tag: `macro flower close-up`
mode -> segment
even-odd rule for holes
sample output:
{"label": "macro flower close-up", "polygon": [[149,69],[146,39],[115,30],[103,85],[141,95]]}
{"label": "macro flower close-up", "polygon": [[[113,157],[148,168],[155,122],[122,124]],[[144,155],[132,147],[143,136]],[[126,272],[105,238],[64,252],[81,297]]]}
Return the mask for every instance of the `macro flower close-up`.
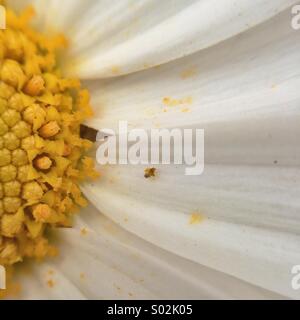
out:
{"label": "macro flower close-up", "polygon": [[[0,298],[9,299],[241,299],[300,299],[300,293],[300,39],[300,4],[293,0],[8,0],[0,2],[5,25],[0,32],[0,266],[6,274],[5,289],[0,287]],[[158,154],[152,139],[155,133],[161,133],[162,144],[155,162],[151,156]],[[118,161],[125,148],[119,148],[125,131],[130,143],[126,147],[126,161]],[[200,141],[187,143],[188,134],[193,132]],[[152,138],[143,145],[141,137]]]}

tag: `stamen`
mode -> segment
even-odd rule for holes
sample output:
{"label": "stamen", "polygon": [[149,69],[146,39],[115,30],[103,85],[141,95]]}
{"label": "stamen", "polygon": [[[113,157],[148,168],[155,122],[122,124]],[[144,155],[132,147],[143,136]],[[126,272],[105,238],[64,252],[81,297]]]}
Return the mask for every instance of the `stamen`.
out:
{"label": "stamen", "polygon": [[39,129],[39,135],[44,138],[50,138],[54,136],[60,131],[60,127],[57,122],[58,121],[50,121],[50,122],[46,124]]}
{"label": "stamen", "polygon": [[34,159],[33,162],[34,167],[41,170],[46,170],[50,169],[53,163],[51,159],[47,156],[44,155],[40,156],[39,156]]}

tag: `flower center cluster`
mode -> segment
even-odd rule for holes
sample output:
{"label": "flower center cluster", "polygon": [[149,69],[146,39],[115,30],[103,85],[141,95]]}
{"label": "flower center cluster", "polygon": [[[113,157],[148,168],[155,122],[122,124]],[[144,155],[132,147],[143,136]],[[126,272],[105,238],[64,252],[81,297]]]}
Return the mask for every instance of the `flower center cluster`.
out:
{"label": "flower center cluster", "polygon": [[85,200],[82,196],[78,184],[83,178],[96,176],[91,159],[84,155],[91,146],[91,142],[80,138],[80,123],[92,114],[89,102],[89,93],[81,88],[78,80],[62,78],[57,62],[57,50],[65,46],[66,42],[62,36],[46,37],[32,29],[28,23],[34,11],[30,8],[18,16],[8,9],[7,14],[7,29],[0,31],[0,265],[8,266],[20,261],[27,257],[41,258],[47,255],[55,254],[55,249],[49,245],[45,232],[48,227],[70,226],[72,214],[77,207],[85,205]]}

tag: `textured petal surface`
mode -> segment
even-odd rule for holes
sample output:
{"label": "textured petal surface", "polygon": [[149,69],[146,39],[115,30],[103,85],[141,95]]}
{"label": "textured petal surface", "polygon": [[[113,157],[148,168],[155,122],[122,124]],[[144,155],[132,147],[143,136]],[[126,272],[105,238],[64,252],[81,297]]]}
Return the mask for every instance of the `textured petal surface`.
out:
{"label": "textured petal surface", "polygon": [[[254,168],[226,166],[213,166],[207,165],[203,176],[192,178],[184,176],[184,171],[177,167],[157,166],[159,175],[153,182],[143,178],[143,167],[132,166],[105,168],[101,184],[85,186],[84,190],[89,199],[102,211],[125,228],[160,247],[198,263],[227,273],[268,289],[285,295],[297,297],[297,292],[292,290],[290,269],[299,261],[299,235],[292,233],[297,227],[288,224],[285,220],[298,224],[297,219],[288,217],[288,205],[281,207],[281,198],[287,197],[288,191],[283,187],[282,196],[267,199],[274,189],[272,181],[280,184],[280,179],[272,178],[270,172],[264,173],[263,168]],[[189,223],[192,213],[198,213],[205,218],[201,223],[193,225]],[[277,206],[282,208],[273,213],[271,208]]]}
{"label": "textured petal surface", "polygon": [[[280,0],[265,1],[241,0],[236,1],[230,0],[213,0],[187,1],[175,0],[173,1],[148,1],[140,2],[135,9],[135,20],[130,16],[121,17],[121,21],[113,17],[109,16],[108,28],[112,28],[114,24],[118,24],[118,28],[125,31],[114,40],[109,39],[109,46],[105,45],[106,39],[101,37],[101,33],[106,31],[105,29],[95,33],[93,45],[84,53],[78,56],[78,72],[84,78],[108,77],[116,74],[125,74],[164,63],[189,54],[217,43],[257,24],[274,15],[284,8],[288,7],[294,1]],[[89,20],[89,28],[83,31],[83,36],[89,37],[90,31],[96,29]],[[125,0],[117,3],[122,5],[122,10],[132,12],[131,7],[127,8]],[[147,15],[147,19],[143,19],[143,11]],[[256,10],[258,4],[260,9]],[[130,28],[128,33],[128,23]]]}
{"label": "textured petal surface", "polygon": [[283,298],[275,294],[246,283],[223,273],[218,272],[179,257],[149,243],[125,231],[107,218],[102,215],[92,206],[83,211],[75,229],[59,232],[58,240],[61,253],[58,259],[29,267],[20,276],[23,289],[23,299],[57,299],[61,298],[68,299],[168,299],[207,299],[211,298],[220,299],[250,299]]}
{"label": "textured petal surface", "polygon": [[[299,34],[290,28],[290,10],[286,10],[270,20],[229,40],[190,56],[160,67],[118,79],[89,83],[94,95],[97,116],[90,123],[93,127],[118,129],[118,120],[128,120],[130,128],[205,128],[205,173],[199,177],[185,177],[183,168],[174,166],[158,166],[159,178],[150,182],[143,177],[143,167],[122,166],[102,169],[105,177],[98,183],[85,186],[86,195],[100,210],[129,230],[155,244],[191,260],[227,273],[249,282],[291,297],[299,298],[299,293],[291,288],[291,267],[298,263],[300,254],[299,219],[299,206],[300,151],[296,144],[300,133],[299,93],[300,75],[297,66],[299,62]],[[197,211],[208,218],[194,228],[188,225],[189,215]],[[187,100],[186,104],[170,107],[163,105],[164,97]],[[131,222],[126,223],[122,220],[125,213]]]}
{"label": "textured petal surface", "polygon": [[74,59],[70,65],[72,74],[75,68],[81,78],[89,78],[110,77],[130,73],[171,61],[216,44],[249,29],[275,15],[298,1],[292,0],[172,0],[167,1],[153,0],[138,1],[134,0],[102,0],[98,1],[92,0],[83,1],[79,0],[48,0],[46,6],[44,0],[23,1],[11,0],[12,4],[23,6],[30,2],[36,7],[38,14],[38,24],[46,29],[54,29],[63,30],[71,40],[71,55]]}

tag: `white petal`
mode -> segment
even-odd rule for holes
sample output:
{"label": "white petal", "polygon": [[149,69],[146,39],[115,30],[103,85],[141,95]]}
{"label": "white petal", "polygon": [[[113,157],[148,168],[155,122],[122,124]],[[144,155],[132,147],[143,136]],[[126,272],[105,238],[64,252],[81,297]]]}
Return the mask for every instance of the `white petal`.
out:
{"label": "white petal", "polygon": [[[208,166],[201,177],[190,178],[184,176],[184,171],[170,166],[158,166],[159,175],[155,181],[149,181],[143,177],[143,168],[137,166],[109,167],[102,168],[104,176],[99,183],[84,186],[85,195],[104,213],[123,227],[154,244],[174,253],[198,263],[232,275],[259,286],[288,296],[299,297],[298,293],[291,288],[291,268],[298,263],[300,253],[299,220],[299,200],[295,203],[295,197],[289,194],[289,186],[275,187],[283,182],[279,175],[276,179],[268,169],[264,175],[263,168],[243,168],[215,166]],[[199,225],[189,225],[190,215],[195,212],[204,215],[206,219]],[[294,183],[295,193],[299,194],[299,187]],[[298,169],[297,177],[300,173]]]}
{"label": "white petal", "polygon": [[[72,44],[70,53],[73,58],[70,64],[73,73],[75,67],[81,78],[89,78],[110,77],[122,74],[127,74],[174,60],[219,43],[229,38],[253,27],[267,20],[293,4],[297,0],[172,0],[168,1],[152,0],[137,1],[133,0],[98,0],[83,1],[79,0],[48,0],[46,6],[44,0],[31,1],[37,9],[37,22],[46,29],[55,29],[63,31],[70,39]],[[9,0],[16,7],[22,7],[30,1]]]}
{"label": "white petal", "polygon": [[[88,22],[83,19],[80,25],[80,32],[75,35],[75,53],[79,54],[77,48],[87,48],[77,56],[78,62],[77,70],[82,78],[110,77],[119,74],[126,74],[153,66],[168,62],[216,44],[230,37],[248,29],[268,19],[295,2],[288,0],[205,0],[197,1],[193,0],[185,1],[178,0],[168,1],[152,0],[129,6],[130,1],[116,1],[115,6],[105,11],[103,19],[93,19],[89,17]],[[100,12],[102,8],[101,3],[93,12]],[[122,10],[122,15],[116,14]],[[101,27],[98,25],[101,20]],[[137,18],[140,14],[141,18]]]}
{"label": "white petal", "polygon": [[[98,227],[86,243],[77,237],[74,231],[63,232],[64,245],[63,252],[69,253],[51,265],[56,271],[58,285],[48,294],[44,274],[49,265],[39,269],[32,285],[31,298],[37,293],[54,297],[98,297],[99,292],[95,284],[105,274],[102,289],[106,296],[114,297],[118,294],[111,288],[111,279],[117,279],[124,288],[133,290],[137,297],[168,297],[178,289],[178,297],[227,297],[231,293],[233,297],[277,297],[252,285],[258,286],[285,296],[299,298],[299,293],[291,288],[291,267],[299,262],[300,251],[299,226],[299,150],[297,142],[299,135],[299,34],[290,28],[290,10],[282,11],[297,1],[284,0],[221,0],[208,0],[183,2],[174,0],[173,5],[155,1],[133,2],[129,1],[113,2],[107,11],[108,0],[87,2],[75,1],[52,1],[45,7],[42,1],[35,1],[39,13],[39,23],[48,29],[54,16],[57,21],[57,28],[67,30],[73,39],[72,54],[77,57],[77,70],[85,78],[110,77],[149,68],[194,53],[190,56],[153,69],[117,79],[88,83],[92,89],[98,117],[89,123],[98,128],[108,127],[116,128],[118,119],[128,120],[131,127],[198,127],[206,129],[206,166],[204,176],[190,178],[184,177],[182,167],[159,167],[159,177],[153,181],[144,180],[142,167],[125,167],[103,168],[104,176],[98,183],[85,185],[84,190],[96,207],[124,228],[135,234],[133,243],[149,241],[140,247],[126,245],[126,252],[122,253],[124,239],[118,241],[118,232],[111,236],[113,245],[105,249],[105,236],[101,239],[103,230]],[[145,245],[150,247],[151,254],[144,256],[140,266],[149,265],[145,273],[153,269],[156,274],[163,270],[157,281],[144,273],[147,285],[137,285],[132,273],[138,262],[131,262],[131,252],[145,253]],[[162,102],[164,96],[179,99],[192,98],[193,103],[181,107],[190,110],[184,114],[179,107],[167,108],[169,112],[162,112],[165,107]],[[78,266],[85,270],[93,270],[89,285],[78,285]],[[207,217],[201,224],[189,225],[189,215],[196,211]],[[90,229],[100,218],[95,217],[86,223]],[[116,261],[121,270],[116,272],[112,266]],[[193,270],[191,278],[181,270]],[[133,21],[138,12],[144,19]],[[80,259],[76,250],[78,246],[82,246]],[[237,288],[235,292],[230,291],[234,282]],[[104,251],[104,259],[99,258],[100,251]],[[124,298],[128,291],[119,295]],[[181,264],[182,269],[173,268]],[[220,282],[213,281],[217,276]]]}
{"label": "white petal", "polygon": [[[102,168],[104,177],[98,182],[83,187],[87,197],[105,214],[130,231],[154,244],[188,259],[289,297],[299,298],[299,293],[291,288],[291,267],[299,262],[300,250],[299,224],[300,192],[299,184],[300,172],[299,168],[300,154],[297,141],[300,133],[299,120],[300,86],[299,57],[300,43],[299,34],[290,28],[290,11],[288,10],[265,23],[225,42],[173,63],[118,79],[91,83],[97,116],[89,124],[98,128],[117,128],[119,120],[128,120],[130,127],[147,128],[156,127],[205,128],[206,140],[206,167],[203,175],[199,177],[185,177],[182,167],[158,166],[159,176],[153,183],[143,178],[143,167],[121,166]],[[190,97],[194,103],[167,108],[162,102],[164,96],[178,99]],[[199,212],[208,218],[201,224],[192,227],[187,223],[191,212]],[[186,78],[181,75],[190,70],[192,75]],[[180,112],[182,108],[189,108],[191,112],[185,113]],[[128,223],[123,223],[124,215],[128,216]]]}
{"label": "white petal", "polygon": [[[222,163],[235,164],[258,164],[269,165],[276,161],[282,165],[299,165],[300,149],[295,147],[300,133],[299,125],[300,115],[299,107],[300,93],[298,89],[300,82],[300,73],[297,67],[300,62],[300,35],[289,27],[290,12],[286,11],[271,21],[248,32],[214,47],[162,67],[115,80],[102,82],[94,82],[90,85],[96,115],[88,124],[98,129],[111,128],[118,130],[118,120],[127,120],[129,127],[146,128],[156,127],[169,128],[176,127],[183,128],[192,127],[206,129],[206,162],[217,163],[222,159]],[[167,108],[163,102],[164,96],[174,99],[190,98],[193,102]],[[184,74],[191,74],[188,78],[182,78]]]}
{"label": "white petal", "polygon": [[[81,299],[85,298],[97,299],[202,299],[214,298],[219,299],[250,299],[283,298],[277,295],[248,284],[223,273],[217,272],[187,260],[183,259],[149,243],[125,231],[97,212],[96,208],[90,207],[83,211],[75,229],[61,230],[58,242],[61,254],[59,258],[51,260],[39,265],[34,265],[30,275],[20,274],[23,290],[23,294],[26,299],[35,299],[46,298],[51,299],[70,298]],[[86,230],[86,235],[80,235],[83,226]],[[49,287],[49,280],[53,282],[53,287]]]}

